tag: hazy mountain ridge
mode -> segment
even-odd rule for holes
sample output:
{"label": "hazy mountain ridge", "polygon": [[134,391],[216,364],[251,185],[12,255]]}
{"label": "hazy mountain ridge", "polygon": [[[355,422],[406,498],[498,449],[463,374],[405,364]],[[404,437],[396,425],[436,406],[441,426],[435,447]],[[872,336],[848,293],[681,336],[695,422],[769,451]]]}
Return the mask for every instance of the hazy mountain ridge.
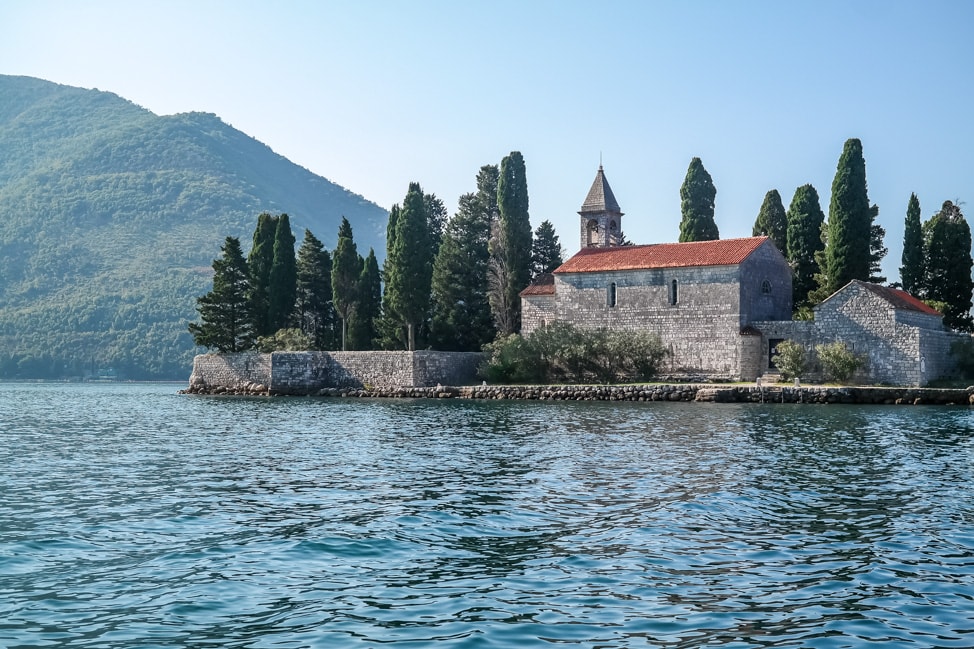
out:
{"label": "hazy mountain ridge", "polygon": [[194,348],[185,326],[195,316],[195,298],[210,289],[209,267],[226,235],[240,236],[246,250],[259,211],[288,212],[298,241],[307,227],[332,248],[342,215],[349,217],[361,250],[373,246],[382,254],[387,211],[282,157],[265,145],[205,112],[158,116],[111,93],[79,89],[30,78],[0,75],[0,377],[76,375],[110,365],[131,378],[180,378],[187,373]]}

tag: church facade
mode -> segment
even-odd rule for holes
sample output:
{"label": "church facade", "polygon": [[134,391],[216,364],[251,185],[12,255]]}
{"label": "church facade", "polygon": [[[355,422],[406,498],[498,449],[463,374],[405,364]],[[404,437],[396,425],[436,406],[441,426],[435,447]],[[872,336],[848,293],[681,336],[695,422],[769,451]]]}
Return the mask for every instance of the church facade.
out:
{"label": "church facade", "polygon": [[[527,334],[554,321],[567,322],[579,327],[648,331],[658,334],[669,353],[664,373],[694,379],[751,381],[773,370],[773,346],[784,339],[796,339],[811,350],[815,344],[841,339],[867,358],[867,365],[857,378],[864,381],[917,385],[950,373],[949,345],[959,334],[944,333],[939,314],[902,291],[885,287],[862,289],[863,282],[845,287],[815,310],[818,323],[792,322],[792,272],[786,259],[767,236],[697,242],[630,245],[624,243],[621,211],[601,166],[580,210],[580,250],[552,273],[540,276],[522,292],[522,333]],[[843,293],[862,291],[888,305],[891,318],[902,326],[876,329],[872,323],[877,309],[875,300],[852,300],[866,309],[833,317],[837,305],[850,303]],[[919,371],[927,356],[936,360],[933,367]],[[897,360],[887,362],[894,351]]]}

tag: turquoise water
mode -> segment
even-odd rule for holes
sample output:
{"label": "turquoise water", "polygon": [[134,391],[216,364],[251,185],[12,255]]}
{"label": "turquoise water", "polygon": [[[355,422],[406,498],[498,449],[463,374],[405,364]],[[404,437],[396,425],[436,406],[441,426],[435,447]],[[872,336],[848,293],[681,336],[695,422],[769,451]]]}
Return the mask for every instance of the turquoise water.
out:
{"label": "turquoise water", "polygon": [[963,408],[637,403],[569,403],[205,398],[176,394],[177,385],[0,385],[0,646],[9,647],[749,647],[974,647],[974,411]]}

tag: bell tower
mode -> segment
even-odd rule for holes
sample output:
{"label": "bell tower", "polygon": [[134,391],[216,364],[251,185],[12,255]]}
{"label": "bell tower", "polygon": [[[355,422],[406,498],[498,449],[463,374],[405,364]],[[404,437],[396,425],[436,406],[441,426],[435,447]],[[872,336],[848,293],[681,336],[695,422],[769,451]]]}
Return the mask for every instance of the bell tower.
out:
{"label": "bell tower", "polygon": [[623,214],[605,177],[602,165],[600,164],[596,177],[585,199],[579,212],[580,218],[580,244],[582,248],[589,247],[606,247],[622,245],[622,238],[621,218]]}

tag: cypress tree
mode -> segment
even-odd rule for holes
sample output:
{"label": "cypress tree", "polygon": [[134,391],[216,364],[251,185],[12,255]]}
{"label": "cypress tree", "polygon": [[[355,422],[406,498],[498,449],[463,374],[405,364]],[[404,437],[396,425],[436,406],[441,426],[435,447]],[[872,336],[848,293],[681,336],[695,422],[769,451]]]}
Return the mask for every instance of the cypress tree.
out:
{"label": "cypress tree", "polygon": [[709,174],[703,166],[700,158],[694,157],[690,164],[683,184],[680,189],[682,221],[681,219],[679,242],[703,241],[719,239],[719,231],[714,219],[716,189]]}
{"label": "cypress tree", "polygon": [[909,293],[923,297],[924,269],[924,244],[921,223],[921,209],[917,196],[912,192],[907,207],[904,230],[903,250],[901,260],[900,275],[902,288]]}
{"label": "cypress tree", "polygon": [[331,271],[332,263],[330,254],[310,231],[306,230],[303,242],[298,251],[296,266],[296,295],[294,315],[295,323],[311,340],[315,349],[329,350],[337,348],[337,338],[335,334],[337,320],[332,303]]}
{"label": "cypress tree", "polygon": [[433,260],[431,248],[432,244],[422,189],[418,183],[411,183],[395,224],[393,245],[386,261],[386,297],[393,315],[407,331],[407,350],[416,350],[417,333],[428,317],[430,309],[431,281]]}
{"label": "cypress tree", "polygon": [[289,223],[288,214],[281,214],[277,219],[273,247],[273,259],[269,274],[268,309],[268,324],[272,333],[290,326],[296,298],[296,279],[297,273],[294,244],[295,239]]}
{"label": "cypress tree", "polygon": [[563,263],[562,247],[553,225],[549,220],[544,220],[535,231],[532,247],[532,278],[540,274],[550,273]]}
{"label": "cypress tree", "polygon": [[262,212],[258,217],[258,221],[253,236],[253,244],[247,259],[247,263],[250,274],[250,308],[254,318],[254,336],[267,336],[273,333],[269,317],[270,311],[270,275],[274,257],[274,241],[276,233],[277,218],[266,212]]}
{"label": "cypress tree", "polygon": [[793,269],[793,292],[795,308],[810,305],[809,293],[815,289],[818,266],[815,255],[823,250],[822,230],[825,217],[820,205],[818,193],[810,183],[797,188],[786,215],[787,221],[787,237],[786,256]]}
{"label": "cypress tree", "polygon": [[520,152],[514,151],[501,161],[497,186],[498,228],[491,242],[491,266],[490,273],[493,284],[490,290],[490,302],[499,333],[505,334],[516,333],[520,330],[520,292],[529,284],[531,277],[531,257],[532,231],[529,216],[529,205],[525,163]]}
{"label": "cypress tree", "polygon": [[386,256],[382,272],[383,282],[382,295],[381,316],[377,326],[379,333],[379,342],[382,349],[405,349],[407,345],[406,331],[392,301],[392,295],[389,290],[389,284],[387,280],[394,272],[390,260],[393,256],[393,250],[396,246],[396,228],[401,212],[401,207],[397,204],[391,208],[387,223],[386,240]]}
{"label": "cypress tree", "polygon": [[360,259],[353,237],[352,228],[344,215],[338,233],[338,241],[333,258],[331,278],[333,303],[335,310],[341,321],[341,350],[346,352],[348,341],[348,321],[356,305],[359,276],[361,272]]}
{"label": "cypress tree", "polygon": [[775,189],[771,189],[765,196],[752,230],[752,236],[768,236],[783,254],[787,254],[787,241],[788,219],[779,192]]}
{"label": "cypress tree", "polygon": [[872,225],[874,213],[868,199],[864,161],[861,142],[857,139],[848,139],[839,160],[833,182],[828,221],[825,253],[823,259],[821,293],[828,296],[854,279],[868,281],[871,275],[871,269],[874,235]]}
{"label": "cypress tree", "polygon": [[974,288],[971,276],[972,262],[971,249],[972,242],[970,228],[959,207],[950,201],[946,201],[939,212],[923,225],[926,243],[926,271],[925,282],[927,299],[943,303],[944,324],[953,329],[970,332],[974,327],[970,313]]}
{"label": "cypress tree", "polygon": [[434,258],[437,251],[438,251],[449,216],[448,211],[443,201],[434,194],[424,194],[424,206],[427,216],[431,251]]}
{"label": "cypress tree", "polygon": [[350,319],[349,334],[352,349],[359,350],[372,350],[378,335],[377,325],[381,314],[381,276],[374,250],[370,248],[369,254],[362,262],[362,271],[359,277],[357,305]]}
{"label": "cypress tree", "polygon": [[190,323],[188,327],[195,344],[223,352],[239,352],[252,348],[254,342],[253,319],[250,309],[250,273],[242,252],[239,239],[228,236],[221,248],[222,256],[213,262],[214,277],[212,291],[197,299],[197,307],[200,317],[200,323]]}

